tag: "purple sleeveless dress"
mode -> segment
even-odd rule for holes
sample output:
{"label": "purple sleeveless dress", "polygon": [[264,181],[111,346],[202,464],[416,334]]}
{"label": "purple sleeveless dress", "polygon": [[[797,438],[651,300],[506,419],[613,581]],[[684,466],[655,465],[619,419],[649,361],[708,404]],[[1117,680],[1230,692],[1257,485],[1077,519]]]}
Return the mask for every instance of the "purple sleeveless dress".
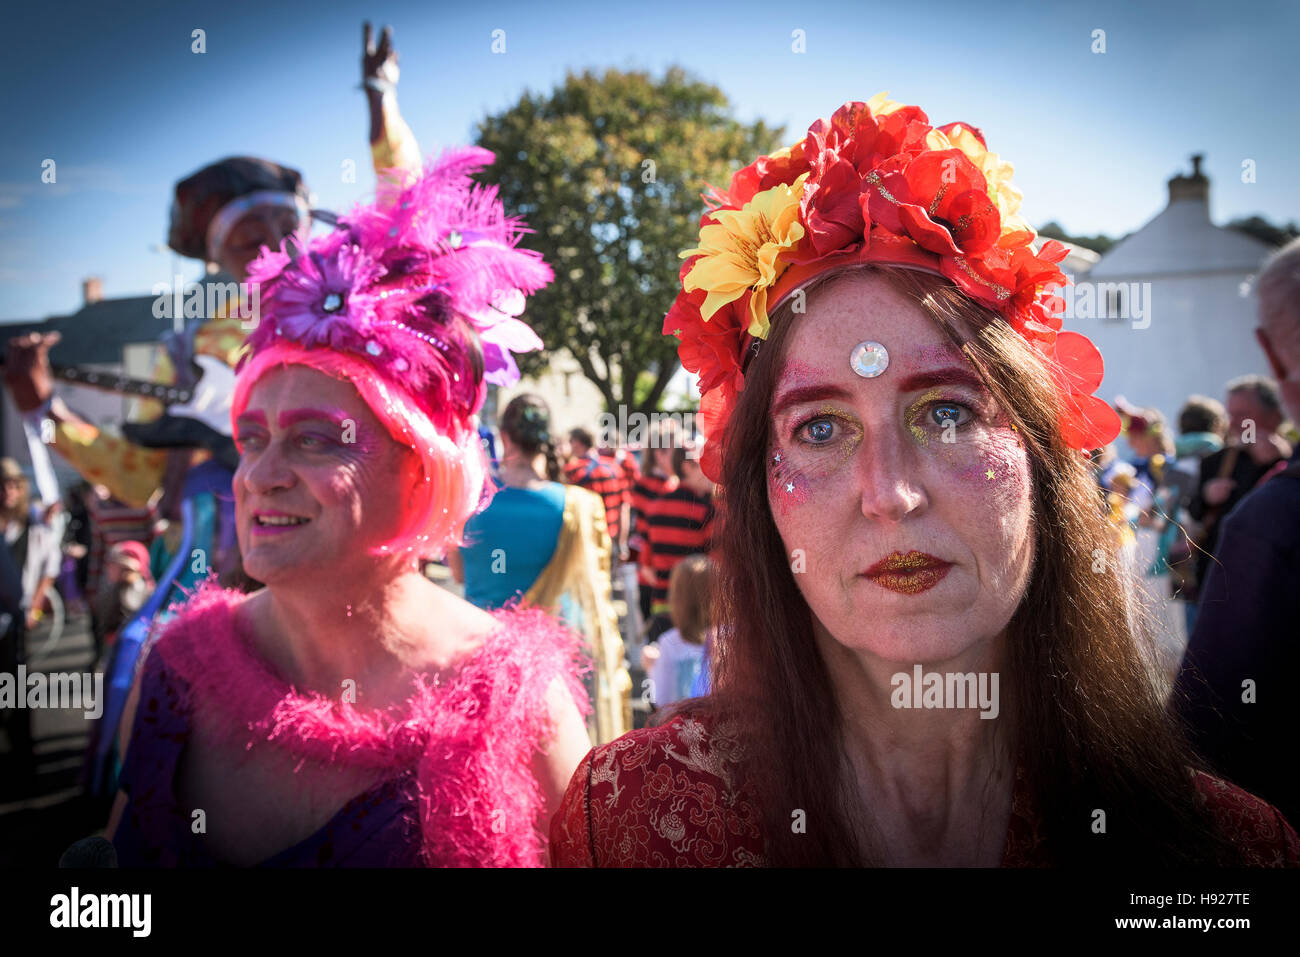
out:
{"label": "purple sleeveless dress", "polygon": [[331,763],[377,768],[380,778],[374,786],[346,803],[319,831],[259,864],[266,867],[543,866],[546,838],[535,826],[544,804],[529,766],[549,727],[545,697],[556,678],[564,681],[580,711],[588,709],[580,678],[583,639],[537,609],[507,608],[493,613],[499,628],[446,680],[417,677],[415,694],[392,722],[376,722],[373,715],[291,689],[256,655],[235,614],[244,596],[206,587],[194,595],[151,648],[142,665],[141,689],[119,785],[129,798],[113,840],[122,867],[223,867],[192,828],[192,808],[181,805],[176,792],[177,770],[191,736],[192,710],[197,704],[221,714],[240,742],[262,741]]}
{"label": "purple sleeveless dress", "polygon": [[[177,766],[190,737],[190,719],[182,703],[188,696],[184,681],[166,666],[160,655],[150,653],[144,662],[141,692],[130,744],[120,776],[120,786],[130,800],[113,840],[121,867],[223,867],[208,851],[202,834],[192,833],[191,809],[179,806],[175,788]],[[421,867],[418,792],[413,769],[385,779],[349,802],[316,833],[261,863],[265,867]]]}

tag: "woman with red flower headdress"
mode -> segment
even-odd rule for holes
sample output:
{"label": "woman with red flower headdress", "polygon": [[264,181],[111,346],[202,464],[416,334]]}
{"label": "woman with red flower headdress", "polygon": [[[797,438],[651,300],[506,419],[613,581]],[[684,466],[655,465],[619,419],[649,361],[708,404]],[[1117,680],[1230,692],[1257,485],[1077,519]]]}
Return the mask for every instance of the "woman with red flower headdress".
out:
{"label": "woman with red flower headdress", "polygon": [[969,125],[933,126],[921,110],[881,96],[817,121],[801,141],[738,172],[726,191],[712,190],[697,246],[683,253],[682,291],[664,321],[685,367],[700,376],[708,474],[720,483],[723,514],[711,697],[683,702],[657,727],[635,731],[590,753],[576,771],[551,830],[553,862],[575,866],[1300,864],[1300,839],[1274,808],[1212,775],[1167,719],[1148,670],[1149,629],[1126,613],[1128,587],[1086,463],[1085,450],[1106,446],[1120,428],[1116,412],[1093,395],[1102,380],[1102,359],[1086,337],[1061,330],[1061,244],[1042,244],[1021,218],[1010,169]]}

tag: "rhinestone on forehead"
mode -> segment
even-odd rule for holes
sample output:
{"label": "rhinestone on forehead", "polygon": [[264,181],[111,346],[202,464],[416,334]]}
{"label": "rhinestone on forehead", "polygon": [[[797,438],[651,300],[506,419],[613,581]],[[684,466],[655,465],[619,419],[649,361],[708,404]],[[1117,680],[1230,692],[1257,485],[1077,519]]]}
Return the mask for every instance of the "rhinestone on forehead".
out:
{"label": "rhinestone on forehead", "polygon": [[865,378],[873,378],[879,376],[887,369],[889,362],[888,352],[882,344],[872,341],[863,341],[853,348],[850,357],[850,366],[856,374]]}

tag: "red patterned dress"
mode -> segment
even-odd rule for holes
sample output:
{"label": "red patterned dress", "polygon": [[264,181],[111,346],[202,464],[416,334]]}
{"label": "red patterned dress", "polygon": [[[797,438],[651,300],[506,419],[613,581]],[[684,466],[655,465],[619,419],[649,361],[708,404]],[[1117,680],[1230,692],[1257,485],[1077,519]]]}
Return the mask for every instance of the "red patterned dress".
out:
{"label": "red patterned dress", "polygon": [[[550,853],[552,866],[587,867],[746,867],[767,865],[758,808],[733,782],[741,749],[735,724],[682,714],[663,726],[634,731],[590,752],[576,770],[551,826]],[[1208,775],[1197,774],[1197,788],[1224,829],[1253,866],[1300,866],[1300,838],[1274,807],[1236,787]],[[1053,861],[1032,812],[1032,798],[1023,775],[1018,773],[1002,863],[1004,867],[1050,866]]]}

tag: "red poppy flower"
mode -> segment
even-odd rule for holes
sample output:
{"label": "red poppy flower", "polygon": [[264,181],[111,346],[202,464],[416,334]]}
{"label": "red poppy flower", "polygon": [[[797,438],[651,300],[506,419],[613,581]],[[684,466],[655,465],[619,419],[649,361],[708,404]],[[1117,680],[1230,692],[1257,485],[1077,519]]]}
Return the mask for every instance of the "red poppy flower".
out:
{"label": "red poppy flower", "polygon": [[987,193],[987,185],[981,172],[959,149],[926,151],[914,157],[898,156],[886,161],[866,177],[871,219],[894,232],[907,235],[924,248],[944,256],[978,256],[997,243],[1001,226],[1000,215]]}
{"label": "red poppy flower", "polygon": [[798,262],[810,257],[819,258],[833,252],[847,250],[862,242],[869,222],[859,202],[863,182],[851,162],[837,159],[819,178],[810,180],[804,189],[800,204],[800,220],[805,224],[806,240],[792,260]]}
{"label": "red poppy flower", "polygon": [[699,459],[701,469],[710,480],[721,483],[723,473],[723,450],[725,446],[725,432],[737,399],[737,391],[730,380],[712,391],[702,394],[697,421],[701,432],[706,437]]}
{"label": "red poppy flower", "polygon": [[1059,424],[1064,441],[1072,448],[1088,450],[1104,447],[1118,435],[1121,428],[1119,416],[1111,406],[1093,395],[1100,385],[1104,375],[1104,363],[1095,345],[1082,334],[1071,332],[1060,332],[1046,356],[1049,369],[1057,383],[1060,402]]}

